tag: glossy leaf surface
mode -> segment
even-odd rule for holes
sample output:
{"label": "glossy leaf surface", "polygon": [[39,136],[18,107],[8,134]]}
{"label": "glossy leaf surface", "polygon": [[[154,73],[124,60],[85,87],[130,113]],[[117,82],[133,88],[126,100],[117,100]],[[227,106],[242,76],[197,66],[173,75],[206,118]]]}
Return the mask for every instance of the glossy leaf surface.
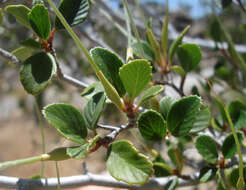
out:
{"label": "glossy leaf surface", "polygon": [[175,102],[171,107],[167,117],[167,126],[172,135],[179,137],[187,135],[193,127],[196,117],[199,112],[200,105],[201,99],[197,96],[188,96],[190,97],[185,97]]}
{"label": "glossy leaf surface", "polygon": [[43,111],[44,116],[53,127],[55,127],[58,132],[67,139],[80,144],[84,144],[85,140],[87,136],[87,130],[84,119],[80,113],[76,108],[71,105],[67,104],[53,104],[46,106]]}
{"label": "glossy leaf surface", "polygon": [[147,157],[137,151],[134,147],[129,141],[124,140],[120,140],[112,143],[108,151],[107,163],[106,163],[109,173],[115,178],[120,181],[123,181],[131,185],[134,184],[143,184],[147,182],[149,178],[152,174],[153,173],[152,164],[148,159]]}
{"label": "glossy leaf surface", "polygon": [[215,164],[218,162],[218,155],[217,146],[215,140],[210,137],[206,135],[201,135],[196,139],[195,146],[199,153],[202,155],[203,159],[210,163]]}
{"label": "glossy leaf surface", "polygon": [[145,112],[144,112],[139,116],[138,121],[138,128],[141,134],[145,139],[155,141],[159,141],[165,138],[166,134],[166,123],[162,116],[157,112],[153,110],[149,110]]}
{"label": "glossy leaf surface", "polygon": [[[80,24],[85,21],[89,13],[90,6],[88,0],[61,0],[58,8],[61,13],[70,26],[72,26],[72,27],[77,25]],[[62,23],[60,21],[58,17],[56,17],[55,20],[55,27],[58,31],[60,29],[64,29],[64,27]]]}

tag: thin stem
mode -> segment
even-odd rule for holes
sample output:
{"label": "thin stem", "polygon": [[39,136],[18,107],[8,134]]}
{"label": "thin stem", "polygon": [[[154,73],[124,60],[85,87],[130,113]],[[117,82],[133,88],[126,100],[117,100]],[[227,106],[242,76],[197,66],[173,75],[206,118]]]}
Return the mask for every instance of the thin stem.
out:
{"label": "thin stem", "polygon": [[56,168],[57,182],[57,189],[60,190],[61,190],[61,186],[60,177],[59,170],[58,163],[59,162],[55,161]]}
{"label": "thin stem", "polygon": [[10,167],[22,165],[29,164],[40,161],[42,161],[42,157],[41,156],[37,156],[35,157],[34,157],[22,159],[12,161],[8,161],[0,163],[0,170],[5,169]]}
{"label": "thin stem", "polygon": [[52,1],[53,0],[47,0],[49,4],[53,9],[55,12],[57,16],[68,32],[74,40],[79,49],[84,53],[91,65],[95,72],[97,73],[99,72],[99,68],[98,67],[93,60],[88,51],[82,43],[78,37],[69,25],[63,16],[60,12],[56,7]]}
{"label": "thin stem", "polygon": [[134,33],[137,39],[138,44],[139,48],[139,50],[142,58],[143,57],[144,59],[144,51],[142,46],[141,45],[140,36],[137,29],[135,22],[129,9],[128,4],[126,0],[123,1],[123,2],[128,14],[128,16],[132,24]]}
{"label": "thin stem", "polygon": [[[35,97],[35,107],[39,122],[40,131],[41,135],[42,143],[42,154],[45,154],[46,151],[45,140],[44,128],[42,116],[39,108],[38,103],[37,97]],[[42,161],[41,168],[41,176],[45,175],[44,174],[45,167],[45,163],[43,162]]]}
{"label": "thin stem", "polygon": [[[242,153],[240,145],[236,131],[236,130],[230,116],[227,108],[225,107],[224,106],[225,110],[226,116],[229,123],[229,125],[231,129],[236,145],[239,158],[239,180],[242,179],[244,179],[243,168],[243,160]],[[245,184],[244,180],[240,181],[244,184],[242,185],[245,186]]]}

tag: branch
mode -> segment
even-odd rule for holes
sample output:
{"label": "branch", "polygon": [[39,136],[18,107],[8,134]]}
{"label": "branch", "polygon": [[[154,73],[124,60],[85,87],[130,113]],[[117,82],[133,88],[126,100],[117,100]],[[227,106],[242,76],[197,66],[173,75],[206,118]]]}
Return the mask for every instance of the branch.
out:
{"label": "branch", "polygon": [[0,55],[4,58],[14,63],[15,63],[19,68],[21,64],[21,61],[14,55],[9,52],[4,50],[0,48]]}
{"label": "branch", "polygon": [[[61,188],[72,188],[90,185],[94,185],[98,186],[118,188],[125,188],[123,189],[129,188],[133,190],[145,190],[154,189],[152,190],[163,189],[172,179],[176,178],[174,176],[170,177],[160,178],[151,178],[148,183],[147,183],[142,186],[138,186],[134,185],[130,186],[126,183],[117,181],[113,178],[109,176],[100,175],[90,174],[83,175],[64,177],[60,177]],[[25,190],[56,189],[58,184],[57,178],[38,179],[23,179],[14,177],[0,176],[0,187],[10,189]],[[182,187],[195,185],[199,183],[199,174],[195,173],[188,176],[193,180],[190,181],[186,181],[180,178],[178,186]]]}
{"label": "branch", "polygon": [[156,81],[154,82],[155,84],[164,85],[162,86],[167,85],[173,88],[181,97],[185,96],[184,92],[175,85],[175,84],[167,82],[168,81]]}
{"label": "branch", "polygon": [[[89,86],[89,85],[78,80],[72,77],[67,75],[62,72],[60,67],[58,67],[58,74],[60,79],[76,87],[83,89]],[[0,48],[0,56],[1,56],[6,59],[13,62],[14,63],[19,67],[20,67],[22,63],[16,56],[9,52]],[[58,63],[57,65],[59,65]]]}

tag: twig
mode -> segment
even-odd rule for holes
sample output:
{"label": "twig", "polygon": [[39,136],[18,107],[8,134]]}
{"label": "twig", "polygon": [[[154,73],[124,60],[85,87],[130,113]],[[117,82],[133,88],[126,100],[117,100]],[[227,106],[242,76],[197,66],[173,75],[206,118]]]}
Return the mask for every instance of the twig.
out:
{"label": "twig", "polygon": [[185,96],[184,92],[179,89],[175,84],[167,82],[168,81],[154,81],[155,84],[166,85],[170,86],[171,87],[177,92],[178,92],[178,93],[181,97]]}
{"label": "twig", "polygon": [[11,61],[16,64],[16,66],[20,67],[21,65],[21,61],[15,56],[9,52],[5,50],[4,51],[1,47],[0,50],[0,55],[4,58],[10,61]]}
{"label": "twig", "polygon": [[[151,178],[148,183],[147,183],[142,186],[138,186],[134,185],[130,186],[126,183],[117,181],[113,178],[109,176],[100,175],[92,174],[86,174],[88,175],[83,175],[64,177],[60,177],[61,188],[65,189],[66,188],[72,188],[90,185],[102,186],[104,187],[125,188],[129,188],[133,190],[145,190],[154,189],[152,190],[163,189],[172,179],[176,178],[174,176],[170,177],[160,178]],[[0,176],[0,187],[7,189],[13,189],[22,190],[20,189],[31,190],[45,189],[47,190],[52,189],[56,189],[58,184],[57,182],[57,178],[37,179],[22,179],[14,177]],[[187,181],[179,178],[179,182],[178,186],[181,187],[190,186],[195,185],[199,183],[198,176],[199,178],[199,173],[189,175],[191,180]]]}

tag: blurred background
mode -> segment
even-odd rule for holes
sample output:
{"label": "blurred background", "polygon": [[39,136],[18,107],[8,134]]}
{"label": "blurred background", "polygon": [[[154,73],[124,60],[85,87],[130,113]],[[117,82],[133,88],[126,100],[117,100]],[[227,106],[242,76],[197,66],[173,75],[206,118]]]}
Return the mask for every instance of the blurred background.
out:
{"label": "blurred background", "polygon": [[[189,41],[198,42],[203,51],[203,59],[199,70],[186,79],[185,88],[186,95],[191,94],[192,88],[196,85],[200,88],[200,81],[215,75],[217,63],[226,64],[217,48],[216,44],[212,41],[215,37],[212,31],[212,26],[215,14],[219,15],[223,23],[232,36],[234,42],[239,45],[243,45],[246,41],[246,24],[245,14],[241,11],[239,6],[234,2],[232,6],[222,9],[220,0],[169,0],[169,11],[170,25],[169,30],[170,42],[188,25],[192,25],[185,40]],[[41,138],[37,115],[34,104],[34,97],[25,92],[19,80],[18,71],[11,63],[0,57],[0,153],[0,162],[28,157],[38,155],[42,153]],[[115,27],[115,23],[111,23],[102,12],[102,10],[106,11],[114,21],[125,27],[124,15],[121,0],[95,0],[96,6],[93,5],[88,18],[84,24],[74,28],[76,32],[88,49],[97,46],[102,46],[110,49],[118,53],[125,60],[127,38]],[[87,83],[90,84],[97,80],[88,62],[75,45],[73,41],[65,31],[61,31],[56,34],[54,44],[58,58],[61,61],[63,72]],[[64,102],[69,103],[82,110],[86,101],[80,97],[81,91],[61,81],[54,80],[53,84],[48,87],[38,98],[40,110],[43,106],[56,102]],[[32,32],[18,24],[12,16],[4,12],[4,21],[0,28],[0,47],[11,52],[20,47],[20,43],[27,38],[32,36]],[[156,36],[160,35],[161,27],[163,19],[166,13],[166,0],[139,0],[140,4],[144,11],[146,18],[152,18],[154,31]],[[87,157],[85,161],[90,172],[95,173],[106,173],[104,160],[106,155],[106,150],[103,148]],[[40,173],[40,163],[17,167],[0,171],[0,175],[15,176],[29,178]],[[58,135],[54,128],[53,128],[44,121],[45,131],[46,150],[49,151],[59,146],[67,146],[71,144]],[[124,116],[112,105],[107,105],[100,123],[118,125],[123,124],[125,120]],[[82,161],[76,160],[69,160],[59,163],[61,176],[79,175],[83,172],[82,165]],[[4,9],[7,5],[14,4],[24,4],[31,8],[31,0],[0,0],[0,8]],[[141,35],[144,36],[143,25],[134,5],[134,1],[128,0]],[[45,177],[55,176],[55,163],[46,163]],[[209,183],[208,186],[203,186],[184,188],[182,189],[215,189],[213,183]],[[240,95],[233,92],[233,97],[227,90],[223,95],[228,102],[234,97]],[[179,97],[175,92],[167,88],[165,94]],[[134,138],[126,132],[117,138],[125,137],[134,141]],[[221,92],[225,91],[223,85],[217,85],[217,89]],[[51,10],[50,15],[54,21],[54,14]],[[230,78],[230,74],[227,74],[224,78]],[[192,172],[188,168],[187,173]],[[242,48],[242,53],[246,50]]]}

